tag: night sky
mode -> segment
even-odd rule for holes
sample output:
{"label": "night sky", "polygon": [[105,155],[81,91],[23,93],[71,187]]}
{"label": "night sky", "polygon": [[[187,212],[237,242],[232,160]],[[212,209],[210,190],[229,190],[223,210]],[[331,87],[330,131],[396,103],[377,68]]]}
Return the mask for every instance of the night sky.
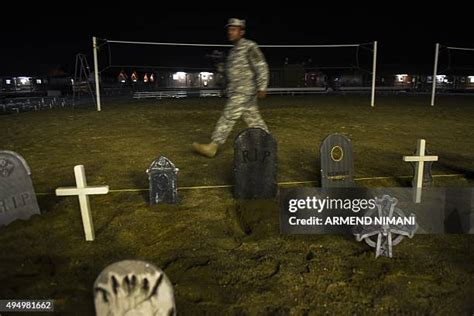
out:
{"label": "night sky", "polygon": [[206,43],[220,43],[227,44],[224,26],[229,16],[247,19],[247,37],[261,44],[331,44],[379,41],[379,64],[422,65],[432,66],[435,42],[466,47],[474,47],[472,32],[474,22],[470,10],[465,7],[435,8],[414,8],[414,3],[404,2],[383,3],[378,5],[374,2],[351,7],[341,2],[331,6],[315,2],[312,9],[306,4],[273,8],[265,3],[265,10],[254,7],[250,8],[235,2],[230,3],[239,9],[220,9],[216,7],[193,7],[183,4],[181,9],[160,8],[159,3],[146,6],[136,0],[136,6],[121,4],[99,4],[102,8],[96,9],[82,1],[82,8],[76,3],[46,8],[44,4],[31,5],[25,2],[1,10],[8,13],[8,19],[2,19],[0,63],[0,75],[42,74],[54,67],[60,67],[73,72],[75,53],[86,53],[91,63],[91,39],[93,35],[103,38],[119,40],[177,42]]}

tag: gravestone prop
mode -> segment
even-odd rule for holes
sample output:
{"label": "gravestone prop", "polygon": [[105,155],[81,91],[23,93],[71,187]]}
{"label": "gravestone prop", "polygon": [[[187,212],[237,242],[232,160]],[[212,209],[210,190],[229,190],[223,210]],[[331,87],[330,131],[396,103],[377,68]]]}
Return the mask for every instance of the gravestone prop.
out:
{"label": "gravestone prop", "polygon": [[474,234],[474,190],[472,190],[471,193],[471,205],[469,217],[469,229],[468,233],[470,234]]}
{"label": "gravestone prop", "polygon": [[31,174],[29,167],[23,157],[16,153],[11,151],[0,151],[0,226],[8,224],[18,219],[26,220],[35,214],[40,214],[39,208],[33,186],[30,176]]}
{"label": "gravestone prop", "polygon": [[150,205],[161,203],[168,204],[174,204],[178,203],[177,180],[177,174],[179,170],[168,158],[161,156],[154,161],[146,171],[149,178],[149,186],[150,194],[149,201]]}
{"label": "gravestone prop", "polygon": [[75,165],[74,170],[76,183],[76,187],[61,187],[56,189],[55,192],[57,196],[78,196],[85,237],[86,241],[93,241],[95,238],[95,234],[89,198],[89,195],[100,195],[109,193],[109,185],[101,186],[88,186],[85,174],[85,169],[83,165]]}
{"label": "gravestone prop", "polygon": [[[433,161],[426,161],[423,166],[422,177],[422,186],[425,187],[432,187],[434,183],[432,175],[432,169]],[[413,161],[411,164],[414,176],[415,175],[417,171],[417,164]],[[415,176],[412,179],[411,183],[412,187],[416,187],[416,181]],[[428,156],[432,154],[427,150],[425,152]]]}
{"label": "gravestone prop", "polygon": [[105,268],[96,279],[93,289],[94,293],[96,316],[144,315],[151,316],[172,316],[176,315],[176,308],[172,284],[164,272],[153,265],[147,262],[136,260],[126,260],[114,263]]}
{"label": "gravestone prop", "polygon": [[444,216],[444,228],[446,233],[453,233],[474,234],[474,188],[465,188],[453,187],[451,188],[446,188],[445,193],[446,198]]}
{"label": "gravestone prop", "polygon": [[421,202],[421,192],[425,182],[430,185],[432,181],[431,170],[431,165],[433,162],[438,160],[438,156],[425,155],[426,145],[426,141],[423,139],[419,139],[417,145],[416,154],[413,156],[403,156],[403,161],[407,162],[411,162],[414,170],[414,177],[412,181],[412,185],[414,189],[414,200],[417,204]]}
{"label": "gravestone prop", "polygon": [[272,135],[259,128],[248,128],[239,133],[234,142],[234,177],[235,181],[234,196],[237,199],[273,199],[277,194],[278,189],[277,178],[277,144]]}
{"label": "gravestone prop", "polygon": [[[376,248],[376,258],[380,256],[393,257],[393,252],[392,247],[400,243],[404,237],[414,238],[413,237],[418,228],[416,222],[412,225],[394,224],[390,224],[389,220],[395,220],[398,218],[405,218],[407,217],[402,210],[396,207],[398,199],[389,195],[384,195],[380,198],[376,197],[376,209],[372,209],[366,212],[363,216],[372,217],[385,218],[389,224],[376,224],[375,220],[369,225],[362,225],[354,228],[354,234],[358,242],[364,240],[370,246]],[[410,217],[414,218],[415,214],[410,214]]]}
{"label": "gravestone prop", "polygon": [[352,146],[350,139],[343,135],[337,133],[329,135],[325,138],[320,148],[321,168],[321,184],[323,188],[334,188],[355,187]]}
{"label": "gravestone prop", "polygon": [[[420,164],[422,164],[420,169],[421,171],[421,177],[422,187],[428,187],[433,185],[433,178],[431,172],[432,165],[434,161],[437,161],[437,156],[432,156],[426,148],[426,143],[424,139],[418,140],[418,144],[417,148],[414,152],[414,156],[404,156],[404,161],[410,161],[412,167],[414,176],[412,180],[412,186],[417,188],[417,175],[418,169]],[[419,160],[413,160],[417,158]]]}

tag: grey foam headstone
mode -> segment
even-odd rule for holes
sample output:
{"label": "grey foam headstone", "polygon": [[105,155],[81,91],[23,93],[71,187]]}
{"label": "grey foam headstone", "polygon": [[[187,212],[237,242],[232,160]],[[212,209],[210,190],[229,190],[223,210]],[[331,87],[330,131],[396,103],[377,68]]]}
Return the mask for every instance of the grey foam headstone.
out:
{"label": "grey foam headstone", "polygon": [[469,218],[469,229],[468,233],[470,234],[474,234],[474,190],[471,190],[471,204]]}
{"label": "grey foam headstone", "polygon": [[153,162],[146,171],[149,177],[150,205],[161,203],[170,204],[174,204],[178,203],[177,180],[177,174],[179,170],[168,158],[161,156]]}
{"label": "grey foam headstone", "polygon": [[474,234],[474,189],[470,188],[464,188],[454,187],[452,188],[446,188],[446,198],[444,216],[444,227],[446,233],[461,233]]}
{"label": "grey foam headstone", "polygon": [[147,262],[136,260],[124,260],[110,265],[103,270],[97,278],[94,284],[94,292],[96,316],[120,316],[124,315],[163,316],[176,315],[176,308],[173,288],[172,284],[164,272],[153,265]]}
{"label": "grey foam headstone", "polygon": [[31,172],[26,162],[23,157],[16,153],[11,151],[0,151],[0,226],[7,225],[17,219],[28,220],[33,214],[40,214],[40,212],[33,186],[30,176]]}
{"label": "grey foam headstone", "polygon": [[237,199],[269,199],[274,198],[277,194],[278,189],[277,178],[277,144],[272,135],[259,128],[248,128],[239,133],[234,142],[234,174],[235,182],[234,197]]}
{"label": "grey foam headstone", "polygon": [[344,135],[335,133],[330,135],[325,138],[320,148],[321,168],[321,184],[323,188],[336,188],[353,187],[355,186],[354,179],[354,172],[352,146],[351,141]]}

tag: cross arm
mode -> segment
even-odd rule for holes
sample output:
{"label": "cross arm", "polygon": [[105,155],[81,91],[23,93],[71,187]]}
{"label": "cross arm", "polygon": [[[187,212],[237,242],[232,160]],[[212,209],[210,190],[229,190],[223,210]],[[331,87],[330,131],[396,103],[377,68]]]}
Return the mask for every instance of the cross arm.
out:
{"label": "cross arm", "polygon": [[403,156],[403,161],[408,162],[412,162],[429,161],[438,161],[438,156]]}
{"label": "cross arm", "polygon": [[67,187],[63,187],[57,188],[55,192],[57,196],[62,196],[83,195],[88,195],[107,194],[109,191],[109,186],[88,186],[90,187],[83,188]]}

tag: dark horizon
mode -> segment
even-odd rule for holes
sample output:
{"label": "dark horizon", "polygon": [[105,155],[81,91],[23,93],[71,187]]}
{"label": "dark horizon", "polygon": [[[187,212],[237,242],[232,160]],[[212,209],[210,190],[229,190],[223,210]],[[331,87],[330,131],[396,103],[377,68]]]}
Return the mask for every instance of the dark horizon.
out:
{"label": "dark horizon", "polygon": [[[434,56],[434,46],[436,42],[448,45],[474,47],[470,33],[472,20],[466,12],[456,8],[442,9],[421,8],[417,9],[400,7],[386,8],[375,12],[361,7],[351,8],[318,7],[316,12],[308,6],[278,9],[262,13],[258,9],[250,10],[197,9],[165,10],[150,6],[135,7],[117,4],[112,8],[98,8],[96,12],[90,7],[83,10],[71,8],[69,12],[58,12],[53,9],[45,13],[43,5],[36,10],[34,5],[30,5],[30,11],[20,13],[20,8],[13,8],[1,32],[4,43],[0,63],[0,75],[24,74],[29,75],[41,74],[55,67],[60,67],[73,72],[76,53],[85,53],[92,65],[92,36],[116,40],[227,44],[224,25],[229,17],[239,17],[247,20],[247,37],[261,44],[348,44],[378,41],[378,65],[390,65],[431,67]],[[342,53],[335,53],[334,58],[345,58]],[[150,55],[165,58],[159,54]]]}

